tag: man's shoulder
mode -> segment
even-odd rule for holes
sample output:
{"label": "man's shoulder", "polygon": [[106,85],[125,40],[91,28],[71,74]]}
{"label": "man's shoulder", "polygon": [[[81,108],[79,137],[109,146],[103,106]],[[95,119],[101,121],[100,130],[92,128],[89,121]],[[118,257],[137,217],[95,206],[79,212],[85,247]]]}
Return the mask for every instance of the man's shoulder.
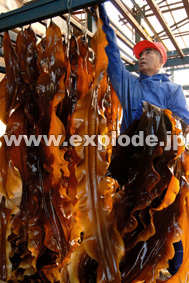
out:
{"label": "man's shoulder", "polygon": [[124,69],[124,74],[123,75],[126,79],[127,77],[128,82],[127,80],[128,84],[130,82],[132,84],[137,83],[135,82],[139,81],[139,75],[135,72],[130,72],[126,69]]}
{"label": "man's shoulder", "polygon": [[181,85],[176,83],[172,81],[170,75],[164,74],[162,74],[162,82],[168,85],[170,86],[168,87],[175,89],[182,88]]}

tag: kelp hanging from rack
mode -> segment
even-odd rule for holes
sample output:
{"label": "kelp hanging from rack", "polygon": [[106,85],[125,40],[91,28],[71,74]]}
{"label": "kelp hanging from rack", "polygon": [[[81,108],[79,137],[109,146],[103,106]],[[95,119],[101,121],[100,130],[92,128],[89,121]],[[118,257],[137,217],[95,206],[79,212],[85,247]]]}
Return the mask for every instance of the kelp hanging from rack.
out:
{"label": "kelp hanging from rack", "polygon": [[[160,270],[168,267],[168,260],[174,256],[174,252],[173,243],[182,239],[184,250],[183,263],[176,275],[165,282],[188,282],[187,273],[189,263],[188,258],[188,246],[185,238],[183,238],[188,229],[186,223],[189,216],[187,207],[188,199],[188,170],[189,166],[188,159],[189,153],[185,149],[184,145],[184,138],[188,133],[188,127],[183,121],[178,128],[179,121],[172,117],[172,113],[168,110],[162,110],[145,102],[145,110],[140,121],[135,121],[126,131],[123,135],[127,134],[131,138],[135,136],[137,141],[144,142],[144,146],[133,146],[131,142],[126,148],[119,145],[113,150],[112,160],[108,170],[109,174],[119,181],[122,186],[122,190],[117,193],[114,199],[115,203],[114,208],[116,212],[118,223],[117,229],[123,237],[125,249],[125,253],[120,266],[122,277],[122,282],[157,282],[161,282],[158,278]],[[148,146],[144,141],[150,137],[153,141],[151,146]],[[177,147],[177,141],[176,137],[180,134],[183,140]],[[154,136],[157,137],[158,143],[153,140]],[[144,136],[140,136],[142,132]],[[125,218],[121,217],[125,214]]]}
{"label": "kelp hanging from rack", "polygon": [[[162,111],[147,103],[141,121],[133,123],[125,133],[131,138],[140,131],[144,131],[144,138],[153,133],[158,137],[158,143],[155,147],[142,146],[112,147],[112,133],[118,136],[121,116],[121,106],[106,74],[108,62],[104,49],[107,44],[101,21],[97,19],[97,31],[92,40],[90,51],[85,35],[77,37],[72,33],[68,44],[62,41],[60,29],[51,21],[44,38],[37,44],[36,37],[31,27],[20,32],[17,37],[16,48],[12,46],[8,33],[4,34],[4,50],[6,69],[6,76],[0,83],[0,118],[6,125],[6,133],[1,139],[0,160],[0,279],[5,282],[133,282],[159,282],[159,271],[168,266],[167,261],[174,256],[173,243],[182,238],[184,250],[183,263],[177,274],[165,282],[189,282],[187,276],[189,247],[187,242],[189,214],[188,209],[188,183],[189,167],[188,152],[182,145],[175,151],[172,146],[167,151],[161,142],[167,143],[166,131],[170,131],[171,139],[180,132],[185,136],[189,131],[184,123],[177,121],[177,117],[173,117],[170,111]],[[13,135],[23,137],[19,146],[13,144],[9,146],[5,141]],[[82,137],[80,145],[68,143],[74,134]],[[95,135],[93,141],[87,145],[86,135],[90,137]],[[105,143],[108,136],[110,143]],[[31,136],[36,137],[32,142]]]}

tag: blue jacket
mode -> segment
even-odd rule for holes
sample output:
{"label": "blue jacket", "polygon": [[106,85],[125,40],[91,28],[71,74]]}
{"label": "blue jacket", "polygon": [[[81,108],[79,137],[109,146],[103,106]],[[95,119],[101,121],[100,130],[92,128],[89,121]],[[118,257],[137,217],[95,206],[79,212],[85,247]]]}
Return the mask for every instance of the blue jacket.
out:
{"label": "blue jacket", "polygon": [[123,110],[123,118],[121,128],[121,133],[133,122],[134,118],[134,114],[138,106],[142,100],[146,101],[163,109],[168,109],[185,121],[189,125],[189,109],[181,86],[169,80],[169,75],[165,74],[157,74],[153,76],[148,76],[141,73],[139,77],[136,76],[127,71],[122,61],[121,62],[120,54],[115,34],[112,28],[108,25],[104,25],[103,29],[106,34],[108,44],[105,49],[109,60],[108,71],[109,76],[115,91],[121,103]]}

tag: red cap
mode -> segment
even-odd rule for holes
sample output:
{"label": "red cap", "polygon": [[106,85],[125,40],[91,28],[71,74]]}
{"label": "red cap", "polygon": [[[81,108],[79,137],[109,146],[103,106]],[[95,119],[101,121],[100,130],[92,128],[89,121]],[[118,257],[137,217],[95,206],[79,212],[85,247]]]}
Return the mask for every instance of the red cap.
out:
{"label": "red cap", "polygon": [[166,62],[167,58],[167,53],[165,48],[162,43],[158,42],[153,42],[146,40],[144,40],[139,42],[134,46],[133,51],[134,55],[139,59],[139,56],[141,52],[145,49],[150,48],[158,50],[161,55],[163,59],[163,66]]}

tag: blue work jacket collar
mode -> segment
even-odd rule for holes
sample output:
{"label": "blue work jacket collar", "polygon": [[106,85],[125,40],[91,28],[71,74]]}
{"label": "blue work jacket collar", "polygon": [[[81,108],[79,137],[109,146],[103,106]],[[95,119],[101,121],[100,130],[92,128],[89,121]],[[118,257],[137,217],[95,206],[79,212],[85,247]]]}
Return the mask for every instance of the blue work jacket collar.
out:
{"label": "blue work jacket collar", "polygon": [[164,73],[160,73],[159,75],[159,73],[152,76],[145,75],[142,73],[140,73],[139,79],[140,81],[144,80],[155,81],[170,81],[169,76],[171,75]]}

